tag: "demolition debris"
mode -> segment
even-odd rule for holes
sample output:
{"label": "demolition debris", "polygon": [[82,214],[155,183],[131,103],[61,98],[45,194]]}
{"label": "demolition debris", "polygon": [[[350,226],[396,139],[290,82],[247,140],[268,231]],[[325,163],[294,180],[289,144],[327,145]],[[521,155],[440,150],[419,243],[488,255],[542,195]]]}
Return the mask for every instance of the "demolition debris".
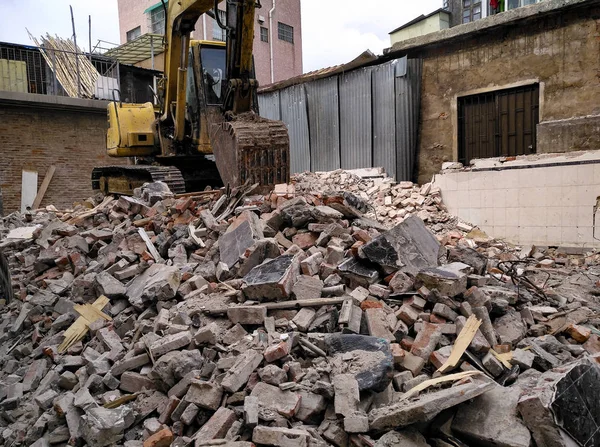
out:
{"label": "demolition debris", "polygon": [[493,239],[448,214],[434,185],[396,184],[377,170],[300,174],[290,185],[279,185],[267,196],[253,195],[251,187],[174,196],[163,183],[147,184],[132,197],[91,198],[71,210],[44,209],[25,214],[14,213],[2,219],[0,246],[10,266],[15,294],[0,297],[0,446],[70,445],[146,447],[175,446],[378,446],[500,445],[509,447],[587,445],[600,445],[599,303],[600,257],[594,253],[576,253],[560,248],[515,247]]}

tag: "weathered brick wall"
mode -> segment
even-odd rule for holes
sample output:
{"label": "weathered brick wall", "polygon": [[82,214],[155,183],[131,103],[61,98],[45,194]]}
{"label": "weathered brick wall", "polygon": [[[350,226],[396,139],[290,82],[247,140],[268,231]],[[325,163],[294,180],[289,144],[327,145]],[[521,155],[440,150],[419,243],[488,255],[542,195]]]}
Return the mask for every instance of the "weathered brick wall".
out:
{"label": "weathered brick wall", "polygon": [[0,110],[0,184],[3,199],[5,215],[20,209],[21,197],[21,177],[23,168],[38,171],[38,190],[47,171],[53,163],[56,167],[56,171],[43,200],[42,207],[53,203],[58,209],[71,207],[74,202],[82,200],[92,195],[91,182],[91,173],[94,166],[104,165],[127,164],[127,159],[109,158],[105,152],[106,130],[107,124],[105,111],[101,109],[92,112],[70,111],[1,105]]}

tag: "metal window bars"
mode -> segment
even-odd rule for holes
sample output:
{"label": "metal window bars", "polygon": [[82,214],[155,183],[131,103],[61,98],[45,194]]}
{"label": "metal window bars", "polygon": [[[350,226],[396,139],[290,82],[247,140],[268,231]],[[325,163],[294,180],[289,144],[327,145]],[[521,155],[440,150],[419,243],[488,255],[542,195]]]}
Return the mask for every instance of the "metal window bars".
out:
{"label": "metal window bars", "polygon": [[[49,48],[0,43],[0,91],[4,91],[85,98],[90,99],[112,99],[112,92],[119,89],[119,64],[117,60],[94,54],[90,55],[86,53]],[[74,63],[78,57],[78,64]]]}

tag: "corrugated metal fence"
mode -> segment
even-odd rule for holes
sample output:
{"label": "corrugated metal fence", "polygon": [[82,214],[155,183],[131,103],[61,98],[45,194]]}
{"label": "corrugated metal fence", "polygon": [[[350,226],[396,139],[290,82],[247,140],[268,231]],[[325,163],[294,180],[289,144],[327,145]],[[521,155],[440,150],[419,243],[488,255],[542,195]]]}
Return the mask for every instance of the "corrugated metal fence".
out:
{"label": "corrugated metal fence", "polygon": [[415,169],[419,120],[421,69],[421,60],[401,58],[381,64],[357,69],[352,71],[259,94],[259,107],[262,116],[283,121],[289,128],[292,172],[334,170],[339,168],[348,169],[383,166],[388,174],[395,177],[397,181],[412,180]]}

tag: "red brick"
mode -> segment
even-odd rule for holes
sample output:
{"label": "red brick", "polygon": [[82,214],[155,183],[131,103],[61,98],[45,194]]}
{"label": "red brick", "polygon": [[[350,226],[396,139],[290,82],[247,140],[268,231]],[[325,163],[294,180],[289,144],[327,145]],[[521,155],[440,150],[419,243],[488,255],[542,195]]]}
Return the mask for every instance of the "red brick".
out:
{"label": "red brick", "polygon": [[173,434],[169,428],[164,428],[148,438],[143,442],[143,447],[169,447],[173,441]]}

